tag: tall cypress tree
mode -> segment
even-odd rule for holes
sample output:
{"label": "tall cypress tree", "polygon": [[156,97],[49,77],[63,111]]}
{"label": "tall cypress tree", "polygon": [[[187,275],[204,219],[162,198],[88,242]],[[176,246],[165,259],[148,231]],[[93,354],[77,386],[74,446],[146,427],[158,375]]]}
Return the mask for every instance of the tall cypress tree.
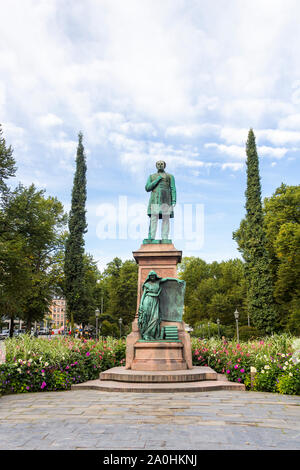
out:
{"label": "tall cypress tree", "polygon": [[273,282],[270,258],[266,246],[266,241],[263,226],[263,213],[261,199],[261,187],[259,171],[259,161],[257,152],[254,131],[250,129],[246,146],[247,163],[247,186],[245,194],[246,198],[246,217],[241,223],[240,228],[233,234],[233,238],[237,241],[241,252],[245,261],[245,272],[247,284],[247,300],[248,310],[254,326],[264,333],[270,333],[276,329],[277,313],[275,302],[273,296]]}
{"label": "tall cypress tree", "polygon": [[65,294],[67,305],[68,316],[71,321],[72,331],[74,327],[74,322],[79,323],[84,322],[86,310],[85,309],[86,304],[84,292],[84,235],[87,230],[85,202],[86,204],[86,169],[87,171],[86,161],[82,139],[81,131],[78,135],[78,143],[76,161],[76,168],[73,182],[71,207],[68,224],[69,228],[69,234],[66,242],[65,253],[64,271],[65,275]]}

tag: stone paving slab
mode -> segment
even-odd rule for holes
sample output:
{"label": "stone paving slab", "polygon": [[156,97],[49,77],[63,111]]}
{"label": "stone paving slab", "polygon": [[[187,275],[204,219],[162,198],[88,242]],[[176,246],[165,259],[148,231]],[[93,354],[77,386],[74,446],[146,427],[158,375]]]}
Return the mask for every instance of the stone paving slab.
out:
{"label": "stone paving slab", "polygon": [[0,398],[0,449],[49,450],[61,449],[66,450],[82,449],[93,450],[126,450],[189,450],[300,450],[300,397],[288,396],[256,392],[220,391],[193,393],[135,393],[101,392],[90,390],[73,390],[75,391],[34,393],[4,396]]}

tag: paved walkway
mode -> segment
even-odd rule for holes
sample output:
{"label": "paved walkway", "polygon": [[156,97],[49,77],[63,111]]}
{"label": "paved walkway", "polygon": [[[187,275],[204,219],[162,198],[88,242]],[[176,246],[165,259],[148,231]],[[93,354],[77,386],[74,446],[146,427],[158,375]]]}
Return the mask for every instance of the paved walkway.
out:
{"label": "paved walkway", "polygon": [[175,449],[180,450],[195,449],[248,449],[278,449],[300,450],[300,397],[255,392],[221,391],[194,393],[132,393],[102,392],[91,390],[75,390],[73,391],[36,393],[13,395],[0,397],[0,449],[65,449],[131,449],[160,450]]}

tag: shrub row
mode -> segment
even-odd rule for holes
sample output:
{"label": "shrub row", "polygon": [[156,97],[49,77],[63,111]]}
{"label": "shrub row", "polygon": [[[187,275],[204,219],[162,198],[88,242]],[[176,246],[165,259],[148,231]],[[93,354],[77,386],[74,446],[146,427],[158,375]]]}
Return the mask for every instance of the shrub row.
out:
{"label": "shrub row", "polygon": [[217,372],[226,375],[228,380],[245,384],[247,390],[251,390],[282,393],[283,394],[300,395],[300,340],[285,334],[283,335],[275,335],[256,342],[245,342],[239,344],[233,341],[229,343],[227,341],[212,339],[208,340],[192,339],[193,365],[209,366]]}
{"label": "shrub row", "polygon": [[[57,337],[49,339],[24,336],[5,340],[6,352],[6,362],[0,365],[0,394],[66,390],[70,389],[72,384],[80,383],[98,378],[101,371],[125,364],[126,345],[124,340],[117,340],[108,337],[99,341],[74,339],[66,337]],[[300,340],[285,334],[272,336],[259,341],[237,343],[213,338],[209,339],[202,339],[192,338],[192,353],[194,366],[209,366],[217,372],[226,375],[228,380],[245,384],[247,390],[252,390],[300,395],[300,375],[299,371],[300,353]]]}
{"label": "shrub row", "polygon": [[0,365],[0,393],[4,394],[11,393],[63,390],[70,389],[72,384],[80,383],[98,378],[101,371],[123,364],[125,356],[125,345],[123,341],[108,339],[97,342],[92,340],[82,340],[63,337],[51,338],[52,339],[22,337],[6,340],[6,362]]}

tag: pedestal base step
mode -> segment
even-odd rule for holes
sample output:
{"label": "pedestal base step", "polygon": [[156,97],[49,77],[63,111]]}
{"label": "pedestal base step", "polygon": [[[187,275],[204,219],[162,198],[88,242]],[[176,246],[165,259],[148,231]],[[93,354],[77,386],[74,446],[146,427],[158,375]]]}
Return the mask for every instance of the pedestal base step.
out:
{"label": "pedestal base step", "polygon": [[245,386],[241,384],[230,382],[223,376],[217,373],[208,367],[195,367],[191,370],[162,372],[156,371],[152,372],[148,371],[136,371],[126,370],[122,367],[116,367],[108,370],[100,374],[101,380],[92,380],[84,383],[72,385],[71,390],[93,390],[117,392],[154,393],[194,392],[202,392],[223,390],[238,391],[245,391]]}
{"label": "pedestal base step", "polygon": [[100,374],[100,381],[113,381],[141,383],[165,383],[190,382],[210,380],[217,380],[217,373],[209,367],[193,367],[193,369],[162,371],[131,370],[125,369],[126,367],[115,367],[105,371]]}
{"label": "pedestal base step", "polygon": [[96,390],[106,392],[121,392],[144,393],[164,393],[187,392],[202,392],[226,390],[233,391],[233,390],[240,391],[245,391],[245,387],[243,384],[239,384],[227,381],[209,381],[191,382],[169,383],[134,383],[111,381],[105,381],[96,380],[70,386],[72,390]]}

